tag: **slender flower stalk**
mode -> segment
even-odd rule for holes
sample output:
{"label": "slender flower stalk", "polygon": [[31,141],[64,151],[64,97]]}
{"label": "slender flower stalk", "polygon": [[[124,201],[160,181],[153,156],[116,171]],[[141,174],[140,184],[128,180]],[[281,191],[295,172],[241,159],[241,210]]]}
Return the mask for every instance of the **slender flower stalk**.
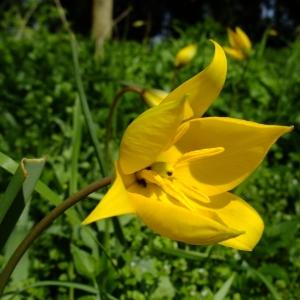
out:
{"label": "slender flower stalk", "polygon": [[111,177],[106,177],[87,186],[81,190],[77,192],[71,196],[66,200],[56,207],[48,214],[38,223],[34,226],[24,239],[19,245],[11,256],[7,263],[2,270],[0,276],[0,298],[8,281],[12,273],[20,260],[28,249],[37,238],[61,215],[69,208],[71,207],[81,200],[86,198],[90,194],[111,183],[112,180]]}

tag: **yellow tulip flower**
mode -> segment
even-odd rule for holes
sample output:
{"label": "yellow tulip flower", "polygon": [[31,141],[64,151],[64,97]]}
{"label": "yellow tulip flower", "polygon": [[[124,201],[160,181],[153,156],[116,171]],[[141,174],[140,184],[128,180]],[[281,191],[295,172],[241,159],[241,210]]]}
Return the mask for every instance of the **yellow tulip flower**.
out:
{"label": "yellow tulip flower", "polygon": [[197,45],[195,44],[190,44],[184,47],[185,48],[180,49],[176,55],[175,60],[175,66],[178,68],[185,66],[187,64],[193,59],[197,52]]}
{"label": "yellow tulip flower", "polygon": [[166,98],[169,93],[163,90],[153,89],[147,89],[142,92],[142,96],[145,101],[150,107],[159,105],[163,100],[165,98]]}
{"label": "yellow tulip flower", "polygon": [[174,240],[196,245],[219,244],[243,250],[252,250],[261,237],[264,226],[263,221],[255,210],[242,199],[230,192],[250,174],[261,162],[272,144],[282,135],[290,131],[292,127],[272,125],[265,125],[238,119],[222,117],[201,117],[220,92],[225,80],[227,69],[226,57],[222,48],[214,41],[215,51],[213,59],[207,68],[172,91],[160,104],[149,109],[136,118],[127,128],[121,141],[119,158],[116,164],[116,177],[109,191],[85,220],[86,224],[106,218],[126,214],[135,214],[150,228],[156,233]]}
{"label": "yellow tulip flower", "polygon": [[236,27],[234,31],[230,29],[227,30],[229,45],[230,43],[230,47],[224,47],[225,52],[230,56],[235,59],[239,60],[243,60],[249,57],[251,49],[252,49],[252,45],[250,40],[246,33],[239,27]]}

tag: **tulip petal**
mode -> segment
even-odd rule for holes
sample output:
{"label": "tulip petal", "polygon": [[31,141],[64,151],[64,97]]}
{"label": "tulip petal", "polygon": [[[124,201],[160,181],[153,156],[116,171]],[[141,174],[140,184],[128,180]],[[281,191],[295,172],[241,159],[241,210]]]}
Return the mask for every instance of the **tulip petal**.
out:
{"label": "tulip petal", "polygon": [[227,31],[228,39],[229,43],[232,48],[239,48],[239,43],[237,35],[232,29],[228,28]]}
{"label": "tulip petal", "polygon": [[236,34],[239,40],[239,43],[242,48],[249,51],[251,48],[252,47],[251,42],[249,38],[245,32],[239,27],[236,27]]}
{"label": "tulip petal", "polygon": [[174,101],[160,104],[147,110],[134,120],[127,128],[122,139],[120,149],[120,164],[122,171],[126,174],[131,174],[151,164],[163,150],[174,138],[178,128],[182,120],[184,107],[186,101],[182,96]]}
{"label": "tulip petal", "polygon": [[163,101],[163,103],[171,102],[183,97],[184,95],[188,95],[188,101],[191,107],[185,111],[184,119],[188,119],[194,116],[199,117],[204,113],[211,104],[218,96],[224,84],[226,76],[227,68],[227,64],[226,57],[222,48],[222,47],[215,42],[213,42],[215,47],[215,51],[213,59],[209,66],[201,72],[196,75],[182,84],[170,93]]}
{"label": "tulip petal", "polygon": [[263,221],[255,209],[248,204],[244,200],[233,194],[229,193],[222,194],[211,197],[211,203],[203,206],[210,208],[230,227],[244,232],[244,233],[234,238],[221,242],[222,245],[240,250],[251,251],[259,241],[262,235],[264,229],[264,225]]}
{"label": "tulip petal", "polygon": [[[94,209],[86,218],[81,224],[87,224],[106,218],[126,214],[134,213],[135,209],[134,205],[128,196],[126,189],[122,180],[121,176],[118,171],[118,168],[116,168],[116,178],[113,184],[109,190],[98,204]],[[126,178],[129,180],[131,178]]]}
{"label": "tulip petal", "polygon": [[225,150],[217,155],[204,158],[187,166],[175,168],[174,176],[179,180],[187,182],[203,192],[209,196],[223,193],[232,189],[245,179],[261,162],[269,149],[276,140],[282,135],[292,130],[292,127],[271,125],[265,125],[237,119],[227,118],[209,117],[190,121],[190,126],[187,132],[176,145],[178,150],[182,153],[186,153],[197,149],[201,149],[219,147],[223,147]]}
{"label": "tulip petal", "polygon": [[[136,208],[136,213],[149,228],[161,235],[177,241],[181,241],[189,244],[200,245],[204,245],[216,243],[238,236],[241,232],[226,226],[222,223],[214,212],[208,211],[194,212],[179,206],[173,204],[167,201],[168,197],[164,192],[162,197],[160,195],[157,200],[155,195],[160,193],[155,190],[155,186],[149,184],[147,188],[139,188],[138,191],[130,188],[128,194],[131,199],[134,203]],[[163,201],[158,201],[161,197]],[[148,197],[150,193],[152,196]]]}

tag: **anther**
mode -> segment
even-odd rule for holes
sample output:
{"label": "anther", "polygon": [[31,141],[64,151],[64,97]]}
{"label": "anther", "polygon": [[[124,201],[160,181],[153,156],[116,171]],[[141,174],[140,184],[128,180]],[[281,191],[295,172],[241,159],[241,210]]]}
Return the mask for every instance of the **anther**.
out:
{"label": "anther", "polygon": [[138,184],[145,188],[147,187],[147,182],[143,179],[138,179],[137,182]]}

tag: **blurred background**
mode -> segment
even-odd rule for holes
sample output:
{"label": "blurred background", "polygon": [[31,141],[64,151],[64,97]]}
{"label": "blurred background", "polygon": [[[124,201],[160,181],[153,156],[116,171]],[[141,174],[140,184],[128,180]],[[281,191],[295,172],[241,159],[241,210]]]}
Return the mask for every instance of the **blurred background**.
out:
{"label": "blurred background", "polygon": [[[241,60],[228,55],[228,72],[224,89],[206,115],[235,117],[268,124],[295,125],[294,131],[284,136],[274,145],[260,168],[234,191],[257,209],[265,223],[265,232],[258,246],[250,253],[238,251],[219,246],[200,247],[184,245],[156,235],[131,216],[114,219],[84,227],[79,224],[104,194],[102,190],[78,204],[57,220],[34,244],[26,254],[13,274],[3,299],[66,299],[70,300],[115,299],[181,299],[185,300],[258,299],[300,299],[300,187],[300,148],[299,137],[300,115],[300,2],[291,0],[243,1],[234,0],[200,1],[193,0],[179,1],[137,1],[115,0],[73,1],[1,0],[0,8],[0,196],[4,194],[18,162],[24,157],[48,157],[40,179],[50,189],[43,193],[34,192],[5,246],[0,251],[0,267],[4,265],[13,251],[32,226],[64,199],[89,183],[113,172],[112,161],[118,156],[118,146],[124,130],[133,119],[147,108],[145,93],[153,89],[163,90],[165,94],[206,67],[213,56],[212,38],[223,46],[230,47],[226,29],[239,26],[246,32],[252,44]],[[191,43],[198,48],[192,58],[178,66],[175,62],[178,51]],[[87,112],[80,109],[85,100],[89,107],[88,118],[94,122],[92,127],[87,121]]]}
{"label": "blurred background", "polygon": [[[230,27],[238,25],[250,32],[253,39],[257,39],[261,37],[262,31],[267,27],[273,27],[288,39],[292,39],[299,33],[300,17],[300,5],[299,1],[287,0],[258,0],[245,2],[238,0],[219,0],[211,1],[189,0],[183,2],[166,0],[157,1],[153,0],[141,1],[136,0],[130,1],[122,0],[96,1],[64,0],[60,2],[66,10],[74,32],[87,36],[92,32],[93,18],[97,17],[97,10],[105,10],[110,11],[111,17],[115,21],[113,31],[116,38],[124,37],[132,39],[141,40],[144,36],[146,27],[148,36],[153,37],[158,35],[169,36],[176,36],[176,32],[173,27],[174,22],[181,22],[187,25],[193,25],[208,19],[213,19],[221,25],[225,27]],[[2,0],[0,6],[2,19],[8,10],[15,9],[17,12],[26,14],[28,7],[32,5],[36,6],[37,13],[44,9],[44,6],[52,2],[47,0],[34,1],[30,0],[16,1]],[[131,26],[136,20],[140,20],[144,21],[143,29],[135,28]],[[49,22],[48,26],[54,32],[59,24],[53,22]],[[31,25],[36,18],[36,13],[30,19]]]}

